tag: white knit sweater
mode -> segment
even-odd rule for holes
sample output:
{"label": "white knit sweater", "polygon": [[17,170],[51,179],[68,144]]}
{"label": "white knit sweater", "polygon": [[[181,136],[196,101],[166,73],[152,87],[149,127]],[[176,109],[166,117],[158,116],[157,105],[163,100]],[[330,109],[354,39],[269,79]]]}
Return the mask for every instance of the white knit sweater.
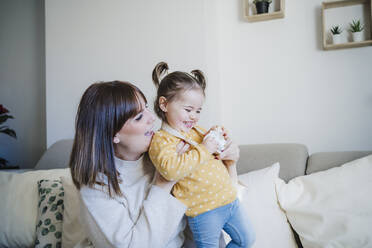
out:
{"label": "white knit sweater", "polygon": [[[80,192],[81,202],[81,221],[84,227],[89,240],[93,243],[94,247],[127,247],[144,248],[148,247],[157,248],[177,248],[181,247],[184,241],[183,231],[185,227],[185,223],[184,214],[186,210],[186,206],[176,199],[171,194],[152,184],[154,169],[148,160],[142,157],[137,161],[124,161],[115,157],[115,164],[122,180],[120,187],[124,197],[110,198],[102,186],[97,185],[94,189],[86,187],[81,188]],[[103,181],[106,181],[106,176],[101,176]]]}

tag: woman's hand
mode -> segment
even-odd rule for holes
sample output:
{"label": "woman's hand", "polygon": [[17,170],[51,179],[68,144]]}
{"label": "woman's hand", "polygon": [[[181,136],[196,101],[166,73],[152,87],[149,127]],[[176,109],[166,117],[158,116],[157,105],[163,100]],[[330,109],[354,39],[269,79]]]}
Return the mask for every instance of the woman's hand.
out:
{"label": "woman's hand", "polygon": [[212,136],[207,136],[210,131],[211,133],[211,130],[215,130],[218,126],[216,125],[214,126],[213,126],[204,134],[204,138],[202,143],[207,149],[211,154],[213,154],[217,153],[218,149],[218,143],[215,138],[211,137]]}
{"label": "woman's hand", "polygon": [[227,136],[226,145],[224,150],[219,156],[219,157],[226,166],[229,166],[236,163],[238,160],[240,155],[240,151],[238,145],[232,142],[232,140],[228,137]]}
{"label": "woman's hand", "polygon": [[[158,171],[156,171],[154,177],[154,185],[160,187],[170,193],[176,181],[169,181],[164,178]],[[181,155],[186,152],[187,152],[190,146],[189,144],[183,141],[180,141],[176,148],[176,152],[180,155]]]}
{"label": "woman's hand", "polygon": [[213,154],[217,153],[218,149],[218,143],[215,138],[214,138],[210,136],[209,136],[205,138],[204,139],[202,143],[211,154]]}
{"label": "woman's hand", "polygon": [[154,179],[154,183],[153,184],[161,188],[170,193],[173,187],[176,182],[177,181],[169,181],[164,178],[158,171],[155,171]]}

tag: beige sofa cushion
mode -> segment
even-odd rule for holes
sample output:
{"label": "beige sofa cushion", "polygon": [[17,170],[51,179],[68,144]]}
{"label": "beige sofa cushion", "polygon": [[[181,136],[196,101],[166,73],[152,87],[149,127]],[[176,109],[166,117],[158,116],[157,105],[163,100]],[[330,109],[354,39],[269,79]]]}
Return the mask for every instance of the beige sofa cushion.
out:
{"label": "beige sofa cushion", "polygon": [[287,218],[295,230],[299,235],[304,248],[321,247],[372,247],[372,203],[371,199],[372,179],[372,155],[347,163],[342,166],[304,176],[298,177],[292,180],[287,184],[278,178],[277,185],[278,199],[282,207],[286,212]]}
{"label": "beige sofa cushion", "polygon": [[[275,182],[278,178],[280,167],[279,162],[266,168],[250,172],[239,176],[238,195],[242,209],[252,224],[256,236],[256,240],[252,248],[270,248],[274,247],[297,248],[296,243],[292,232],[287,220],[284,212],[280,208],[278,204],[275,187]],[[225,234],[226,242],[231,239]]]}
{"label": "beige sofa cushion", "polygon": [[42,170],[22,173],[18,174],[16,173],[0,172],[0,213],[0,247],[33,247],[36,237],[36,231],[38,208],[38,199],[39,201],[37,182],[42,179],[58,179],[62,175],[66,176],[70,174],[69,169],[55,169],[51,170]]}

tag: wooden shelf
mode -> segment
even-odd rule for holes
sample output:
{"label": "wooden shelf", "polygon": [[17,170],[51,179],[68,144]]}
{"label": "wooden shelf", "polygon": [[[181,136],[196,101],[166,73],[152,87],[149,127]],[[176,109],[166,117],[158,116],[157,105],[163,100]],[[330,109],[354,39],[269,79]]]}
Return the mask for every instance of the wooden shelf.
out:
{"label": "wooden shelf", "polygon": [[250,9],[250,4],[253,4],[252,2],[250,3],[249,0],[243,0],[244,6],[244,17],[248,22],[252,22],[263,21],[281,18],[284,18],[285,14],[284,15],[285,0],[280,0],[280,9],[277,11],[272,12],[268,13],[260,14],[250,14],[249,7]]}
{"label": "wooden shelf", "polygon": [[[344,49],[349,48],[363,47],[368,46],[372,46],[372,30],[371,26],[372,22],[372,0],[343,0],[339,1],[323,2],[322,5],[322,35],[323,49],[326,50]],[[365,23],[365,25],[368,25],[369,35],[369,39],[359,42],[348,42],[340,44],[327,44],[327,34],[328,30],[326,29],[325,22],[325,10],[333,8],[339,8],[346,7],[354,5],[364,5],[367,9],[367,13],[368,23]]]}
{"label": "wooden shelf", "polygon": [[322,5],[324,9],[334,8],[350,6],[355,5],[368,3],[368,0],[344,0],[342,1],[337,1],[327,2],[323,2]]}
{"label": "wooden shelf", "polygon": [[339,44],[333,45],[335,44],[326,44],[324,48],[324,50],[333,50],[338,49],[353,48],[360,47],[371,46],[372,44],[372,40],[365,40],[367,41],[355,42],[351,42]]}

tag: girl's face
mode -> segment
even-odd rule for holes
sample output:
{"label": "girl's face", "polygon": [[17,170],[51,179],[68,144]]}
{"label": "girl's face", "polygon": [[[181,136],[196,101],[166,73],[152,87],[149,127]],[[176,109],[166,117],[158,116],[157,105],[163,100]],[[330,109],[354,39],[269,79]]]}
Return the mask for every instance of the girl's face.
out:
{"label": "girl's face", "polygon": [[115,144],[115,153],[119,158],[127,160],[137,160],[142,154],[148,150],[152,137],[154,133],[153,129],[154,125],[155,117],[149,110],[145,101],[140,95],[139,97],[140,101],[140,105],[141,111],[134,117],[127,120],[119,132],[115,136],[121,141]]}
{"label": "girl's face", "polygon": [[166,118],[169,125],[175,129],[179,131],[188,132],[192,127],[196,125],[199,120],[202,107],[204,101],[204,97],[203,93],[201,89],[190,89],[180,94],[174,101],[168,102],[164,99],[159,104],[161,108],[165,113]]}

